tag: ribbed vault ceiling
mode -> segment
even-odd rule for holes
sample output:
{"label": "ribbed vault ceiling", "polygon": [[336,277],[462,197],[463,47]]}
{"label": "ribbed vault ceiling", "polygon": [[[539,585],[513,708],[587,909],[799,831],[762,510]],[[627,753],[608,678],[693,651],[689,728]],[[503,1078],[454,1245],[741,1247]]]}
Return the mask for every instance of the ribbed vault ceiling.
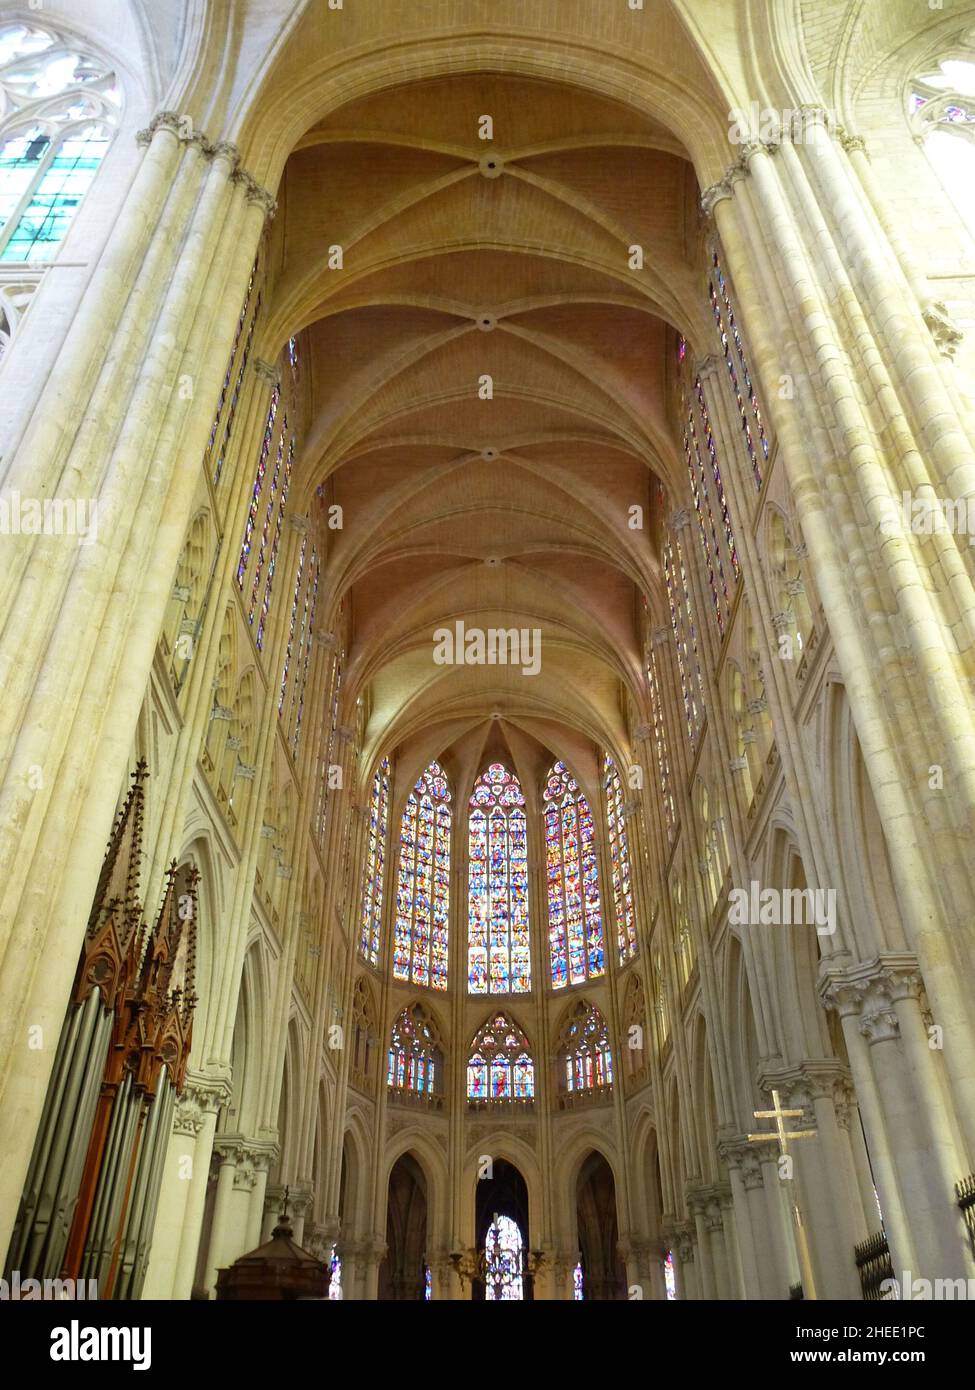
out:
{"label": "ribbed vault ceiling", "polygon": [[[327,560],[326,591],[352,615],[345,689],[369,703],[365,761],[396,748],[406,784],[432,756],[472,779],[491,756],[510,755],[523,779],[534,780],[558,756],[570,758],[583,781],[596,777],[593,743],[623,746],[623,694],[642,685],[642,593],[659,593],[654,480],[678,466],[666,405],[674,326],[699,339],[704,330],[697,181],[670,134],[633,110],[555,83],[478,73],[415,83],[345,106],[309,131],[287,165],[278,227],[276,311],[282,334],[302,329],[313,416],[305,450],[305,493],[322,484],[345,515]],[[461,621],[468,627],[541,629],[540,674],[500,665],[438,666],[433,661],[433,630]],[[478,139],[478,120],[492,115],[495,140]],[[344,268],[328,268],[328,247],[342,246]],[[633,244],[644,247],[644,270],[627,265]],[[633,505],[644,507],[644,529],[627,525]],[[479,398],[484,377],[492,378],[493,399]]]}

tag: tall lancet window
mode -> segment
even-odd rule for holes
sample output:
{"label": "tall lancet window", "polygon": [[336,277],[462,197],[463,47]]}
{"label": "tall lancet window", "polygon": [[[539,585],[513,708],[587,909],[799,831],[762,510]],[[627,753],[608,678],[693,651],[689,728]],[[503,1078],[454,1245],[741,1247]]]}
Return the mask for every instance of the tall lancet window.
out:
{"label": "tall lancet window", "polygon": [[522,1271],[524,1256],[522,1234],[517,1224],[511,1217],[495,1214],[487,1233],[485,1244],[485,1301],[522,1301],[524,1297],[524,1284]]}
{"label": "tall lancet window", "polygon": [[753,477],[757,490],[762,489],[764,465],[769,456],[769,445],[761,409],[753,384],[743,341],[739,330],[729,288],[716,251],[712,259],[712,273],[709,289],[714,318],[733,392],[735,396],[744,443],[751,465]]}
{"label": "tall lancet window", "polygon": [[450,792],[442,768],[435,760],[425,770],[407,799],[400,830],[400,852],[393,951],[393,971],[395,978],[442,990],[447,988],[451,813]]}
{"label": "tall lancet window", "polygon": [[43,262],[52,260],[107,151],[118,122],[122,96],[111,68],[70,41],[47,29],[19,22],[0,26],[0,262]]}
{"label": "tall lancet window", "polygon": [[363,878],[359,949],[363,959],[375,966],[378,962],[384,888],[384,878],[388,820],[388,809],[390,782],[390,767],[388,758],[383,758],[375,773],[370,803],[370,816]]}
{"label": "tall lancet window", "polygon": [[637,948],[636,923],[632,891],[628,837],[625,823],[623,786],[613,758],[607,753],[604,760],[604,785],[606,800],[606,812],[614,903],[617,926],[619,961],[621,965],[636,955]]}
{"label": "tall lancet window", "polygon": [[917,78],[912,85],[909,102],[911,124],[917,139],[923,139],[925,152],[971,234],[975,237],[975,62],[961,59],[941,61],[937,70]]}
{"label": "tall lancet window", "polygon": [[703,722],[704,701],[703,696],[704,687],[698,652],[696,629],[688,579],[678,532],[674,531],[663,547],[663,566],[671,626],[673,632],[689,741],[694,744]]}
{"label": "tall lancet window", "polygon": [[475,1036],[468,1062],[467,1077],[467,1097],[472,1102],[514,1103],[532,1101],[535,1094],[535,1079],[534,1064],[527,1039],[520,1027],[504,1013],[496,1013],[484,1024]]}
{"label": "tall lancet window", "polygon": [[576,985],[603,974],[605,969],[602,915],[593,817],[586,798],[562,761],[552,767],[543,793],[545,828],[549,936],[553,987],[557,989],[569,984]]}
{"label": "tall lancet window", "polygon": [[469,829],[469,894],[468,949],[469,992],[479,994],[525,993],[531,989],[526,815],[524,809],[525,799],[518,781],[501,763],[492,763],[478,780],[470,800]]}

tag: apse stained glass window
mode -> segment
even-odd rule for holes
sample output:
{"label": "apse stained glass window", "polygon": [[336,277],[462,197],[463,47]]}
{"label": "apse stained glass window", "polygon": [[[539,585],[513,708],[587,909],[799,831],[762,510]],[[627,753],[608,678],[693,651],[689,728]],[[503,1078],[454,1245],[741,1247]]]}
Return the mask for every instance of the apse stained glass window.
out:
{"label": "apse stained glass window", "polygon": [[605,969],[602,916],[594,825],[588,801],[563,762],[558,761],[551,770],[543,793],[550,953],[553,989],[583,983],[586,979],[602,975]]}
{"label": "apse stained glass window", "polygon": [[664,1275],[666,1294],[667,1300],[676,1300],[677,1296],[675,1270],[674,1265],[673,1252],[668,1250],[664,1263]]}
{"label": "apse stained glass window", "polygon": [[524,1301],[523,1265],[523,1238],[517,1223],[509,1217],[495,1214],[487,1233],[485,1245],[485,1300],[490,1301]]}
{"label": "apse stained glass window", "polygon": [[363,877],[362,902],[360,921],[360,953],[367,962],[373,965],[378,964],[384,885],[385,856],[387,840],[390,767],[388,758],[383,758],[375,773],[370,801],[367,846]]}
{"label": "apse stained glass window", "polygon": [[517,779],[500,763],[491,764],[478,780],[469,802],[468,991],[475,994],[527,993],[531,987],[527,846],[527,822],[524,809],[525,799]]}
{"label": "apse stained glass window", "polygon": [[584,1283],[583,1268],[581,1263],[577,1263],[573,1270],[573,1299],[581,1302],[584,1298]]}
{"label": "apse stained glass window", "polygon": [[604,758],[604,783],[608,837],[614,904],[616,917],[619,963],[624,964],[636,954],[637,947],[636,926],[631,879],[629,846],[625,822],[623,786],[613,758],[607,753]]}
{"label": "apse stained glass window", "polygon": [[479,1030],[473,1042],[467,1068],[467,1096],[470,1101],[510,1103],[532,1101],[535,1093],[534,1065],[525,1034],[505,1013],[498,1013],[490,1018]]}
{"label": "apse stained glass window", "polygon": [[560,1031],[559,1046],[560,1087],[568,1093],[594,1091],[610,1087],[613,1081],[612,1057],[606,1020],[597,1007],[585,1001],[581,1001],[570,1014]]}
{"label": "apse stained glass window", "polygon": [[432,1280],[432,1271],[429,1265],[426,1265],[424,1271],[424,1301],[431,1301],[433,1289]]}
{"label": "apse stained glass window", "polygon": [[657,669],[655,649],[651,645],[647,662],[647,671],[650,701],[652,712],[655,753],[660,783],[660,792],[668,838],[671,842],[675,836],[677,821],[675,800],[672,792],[666,729],[661,698],[661,690]]}
{"label": "apse stained glass window", "polygon": [[437,762],[432,762],[417,781],[406,802],[400,828],[400,853],[393,948],[393,972],[395,978],[442,990],[447,988],[451,818],[450,794],[445,775]]}
{"label": "apse stained glass window", "polygon": [[420,1005],[416,1004],[403,1010],[394,1023],[388,1053],[387,1082],[388,1088],[420,1094],[441,1094],[443,1055],[436,1026]]}
{"label": "apse stained glass window", "polygon": [[738,410],[744,441],[751,465],[756,488],[761,491],[763,479],[763,464],[769,455],[769,447],[760,406],[753,384],[729,291],[716,251],[712,265],[713,272],[709,285],[709,292],[715,321]]}
{"label": "apse stained glass window", "polygon": [[0,26],[0,262],[43,262],[52,260],[101,164],[118,122],[122,96],[111,68],[53,31],[19,22]]}

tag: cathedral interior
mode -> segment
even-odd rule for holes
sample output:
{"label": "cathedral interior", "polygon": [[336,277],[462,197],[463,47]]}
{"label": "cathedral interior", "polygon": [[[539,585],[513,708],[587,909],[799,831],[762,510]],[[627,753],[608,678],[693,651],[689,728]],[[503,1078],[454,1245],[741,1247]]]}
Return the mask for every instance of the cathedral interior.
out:
{"label": "cathedral interior", "polygon": [[0,0],[0,1134],[4,1280],[85,1281],[99,1300],[881,1301],[906,1282],[975,1281],[975,654],[975,3],[844,0]]}

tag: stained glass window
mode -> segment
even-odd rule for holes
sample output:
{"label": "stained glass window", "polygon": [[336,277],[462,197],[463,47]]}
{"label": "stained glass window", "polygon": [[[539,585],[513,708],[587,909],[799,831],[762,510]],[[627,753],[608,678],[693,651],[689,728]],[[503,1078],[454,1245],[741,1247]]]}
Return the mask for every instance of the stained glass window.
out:
{"label": "stained glass window", "polygon": [[18,22],[0,26],[0,262],[44,262],[52,259],[95,176],[112,139],[121,107],[121,96],[115,76],[103,62],[49,30]]}
{"label": "stained glass window", "polygon": [[570,1093],[597,1090],[610,1087],[613,1081],[612,1055],[606,1021],[596,1006],[581,999],[572,1009],[559,1034],[559,1059],[560,1085],[563,1090]]}
{"label": "stained glass window", "polygon": [[[272,479],[260,549],[256,558],[249,613],[249,620],[253,625],[260,586],[262,570],[269,534],[271,538],[267,572],[256,638],[257,649],[262,650],[272,589],[295,453],[295,435],[291,435],[284,460],[283,477],[281,473],[282,456],[284,452],[284,440],[288,427],[288,419],[285,415],[282,426],[282,433],[275,470]],[[277,494],[276,514],[272,532],[271,520]]]}
{"label": "stained glass window", "polygon": [[447,988],[451,817],[450,794],[445,775],[437,762],[432,762],[418,780],[407,800],[401,823],[400,852],[393,951],[393,971],[395,978],[442,990]]}
{"label": "stained glass window", "polygon": [[925,151],[945,189],[971,233],[975,236],[975,63],[955,58],[942,61],[937,70],[916,78],[909,100],[915,139],[923,143]]}
{"label": "stained glass window", "polygon": [[701,726],[703,706],[703,677],[700,666],[692,603],[679,537],[674,532],[663,548],[663,565],[670,619],[674,638],[689,740],[694,743]]}
{"label": "stained glass window", "polygon": [[740,568],[729,511],[701,379],[698,375],[694,380],[690,400],[682,385],[681,400],[684,414],[683,447],[699,529],[707,577],[719,634],[723,636],[731,609],[730,583],[734,587],[740,575]]}
{"label": "stained glass window", "polygon": [[664,1264],[664,1275],[667,1300],[676,1300],[677,1296],[675,1270],[674,1265],[673,1252],[668,1250]]}
{"label": "stained glass window", "polygon": [[729,596],[700,447],[693,412],[688,407],[682,391],[682,400],[687,414],[683,432],[683,447],[690,480],[692,496],[698,520],[707,577],[719,633],[723,635],[729,610]]}
{"label": "stained glass window", "polygon": [[403,1010],[394,1023],[388,1052],[387,1085],[394,1090],[404,1090],[419,1094],[442,1094],[443,1055],[438,1032],[432,1020],[419,1003]]}
{"label": "stained glass window", "polygon": [[717,511],[721,519],[721,530],[732,575],[736,583],[740,576],[740,563],[735,543],[729,508],[722,478],[708,409],[700,376],[694,381],[694,392],[702,428],[704,444],[710,468]]}
{"label": "stained glass window", "polygon": [[527,847],[527,822],[524,809],[525,799],[517,779],[500,763],[491,764],[477,781],[469,805],[469,881],[468,966],[469,992],[477,994],[525,993],[531,989]]}
{"label": "stained glass window", "polygon": [[304,700],[310,666],[312,640],[320,570],[317,548],[312,548],[306,577],[305,564],[308,537],[303,537],[299,555],[279,696],[279,717],[284,717],[287,689],[294,656],[295,681],[285,730],[293,758],[297,757],[304,706]]}
{"label": "stained glass window", "polygon": [[581,1263],[577,1263],[573,1270],[573,1297],[575,1301],[582,1301],[584,1298],[584,1285],[583,1268]]}
{"label": "stained glass window", "polygon": [[280,690],[278,711],[280,717],[283,713],[295,637],[307,545],[307,535],[302,540],[300,550],[293,596]]}
{"label": "stained glass window", "polygon": [[485,1300],[490,1301],[522,1301],[524,1297],[523,1266],[523,1240],[519,1225],[509,1217],[496,1214],[488,1230],[485,1245]]}
{"label": "stained glass window", "polygon": [[559,989],[569,983],[573,985],[603,974],[605,968],[602,917],[598,871],[598,860],[592,814],[586,798],[563,762],[558,761],[550,771],[543,794],[545,830],[549,936],[553,988]]}
{"label": "stained glass window", "polygon": [[763,461],[769,457],[769,447],[760,406],[752,382],[728,287],[716,251],[713,256],[713,272],[709,285],[711,304],[733,391],[735,395],[744,439],[757,489],[761,490],[763,478]]}
{"label": "stained glass window", "polygon": [[315,819],[315,834],[319,844],[323,844],[327,817],[330,788],[330,768],[333,764],[333,755],[335,747],[343,664],[345,653],[341,651],[334,656],[331,673],[331,693],[330,712],[323,734],[318,779],[318,802]]}
{"label": "stained glass window", "polygon": [[342,1300],[342,1263],[335,1246],[333,1246],[330,1262],[330,1278],[328,1294],[328,1299],[332,1301]]}
{"label": "stained glass window", "polygon": [[280,381],[273,386],[259,459],[244,531],[237,573],[237,587],[243,591],[244,579],[251,553],[251,543],[259,509],[268,460],[273,441],[276,417],[281,395]]}
{"label": "stained glass window", "polygon": [[505,1013],[499,1013],[492,1016],[481,1028],[474,1039],[467,1069],[467,1095],[469,1100],[506,1103],[531,1101],[535,1093],[534,1065],[525,1034]]}
{"label": "stained glass window", "polygon": [[431,1301],[433,1288],[432,1279],[432,1271],[430,1266],[426,1264],[424,1272],[424,1301]]}
{"label": "stained glass window", "polygon": [[637,948],[636,925],[631,882],[629,849],[625,820],[623,786],[614,761],[607,752],[604,759],[604,785],[606,800],[606,810],[614,902],[617,926],[619,960],[622,965],[635,955]]}
{"label": "stained glass window", "polygon": [[366,961],[373,965],[378,963],[384,884],[385,859],[387,838],[390,767],[388,758],[383,758],[375,773],[370,803],[367,849],[364,868],[360,928],[360,953]]}
{"label": "stained glass window", "polygon": [[[225,407],[227,407],[227,415],[223,441],[213,472],[214,486],[219,482],[249,356],[254,331],[261,305],[261,297],[259,293],[238,365],[238,354],[241,338],[251,304],[259,263],[255,260],[239,318],[224,380],[218,402],[204,460],[204,467],[209,467],[214,451]],[[239,367],[235,376],[235,363]]]}
{"label": "stained glass window", "polygon": [[672,841],[676,832],[677,823],[676,806],[671,784],[666,728],[661,698],[662,694],[656,666],[656,653],[651,645],[649,651],[647,665],[648,682],[653,721],[654,746],[660,784],[660,792],[668,838]]}

